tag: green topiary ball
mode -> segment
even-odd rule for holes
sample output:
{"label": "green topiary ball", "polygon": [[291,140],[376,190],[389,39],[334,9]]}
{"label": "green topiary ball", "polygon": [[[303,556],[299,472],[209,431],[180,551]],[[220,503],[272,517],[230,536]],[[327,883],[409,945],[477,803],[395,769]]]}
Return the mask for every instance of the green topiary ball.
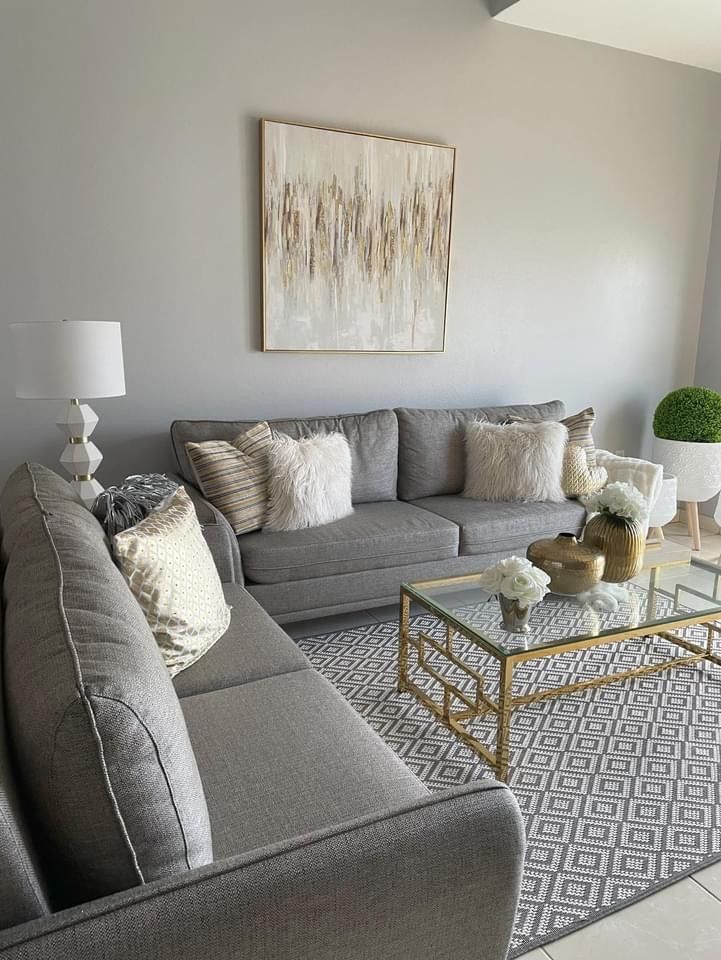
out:
{"label": "green topiary ball", "polygon": [[654,415],[653,427],[656,437],[663,439],[691,442],[712,443],[721,442],[721,394],[703,387],[685,387],[669,393],[659,404]]}

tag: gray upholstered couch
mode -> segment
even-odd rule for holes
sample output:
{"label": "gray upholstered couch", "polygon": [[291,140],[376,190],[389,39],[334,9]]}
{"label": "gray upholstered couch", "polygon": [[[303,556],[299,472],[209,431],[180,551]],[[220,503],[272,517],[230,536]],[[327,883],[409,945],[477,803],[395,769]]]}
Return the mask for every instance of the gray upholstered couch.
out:
{"label": "gray upholstered couch", "polygon": [[[519,890],[524,840],[518,808],[508,788],[490,779],[431,795],[310,663],[234,577],[233,567],[222,567],[233,618],[228,632],[201,660],[171,681],[139,607],[114,563],[102,530],[64,480],[45,468],[25,464],[13,473],[0,497],[4,623],[0,725],[0,954],[8,960],[75,960],[79,958],[170,960],[407,960],[502,960],[507,950]],[[219,556],[227,557],[224,526],[209,521],[205,530]]]}
{"label": "gray upholstered couch", "polygon": [[[490,503],[464,499],[464,425],[480,416],[499,423],[509,416],[559,420],[565,415],[563,402],[554,401],[542,404],[454,409],[399,409],[344,416],[270,421],[274,429],[298,438],[313,432],[340,431],[347,437],[352,451],[354,515],[314,529],[286,532],[254,532],[235,538],[221,516],[195,492],[198,511],[216,526],[217,562],[234,575],[279,623],[397,602],[400,582],[474,572],[510,553],[524,554],[529,542],[566,531],[579,533],[585,520],[585,509],[575,500],[558,503]],[[184,443],[212,439],[232,439],[257,421],[176,421],[171,426],[171,442],[181,478],[192,494],[193,474]]]}

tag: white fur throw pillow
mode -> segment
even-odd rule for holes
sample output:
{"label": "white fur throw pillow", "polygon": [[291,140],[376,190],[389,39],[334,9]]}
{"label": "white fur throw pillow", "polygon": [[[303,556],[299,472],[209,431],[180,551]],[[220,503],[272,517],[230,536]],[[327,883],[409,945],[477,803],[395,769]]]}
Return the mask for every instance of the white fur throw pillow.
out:
{"label": "white fur throw pillow", "polygon": [[554,421],[524,422],[499,425],[483,422],[471,422],[466,429],[466,475],[464,497],[488,501],[541,501],[562,502],[565,498],[561,483],[564,453],[567,440],[567,429],[563,424]]}
{"label": "white fur throw pillow", "polygon": [[265,531],[293,530],[317,526],[335,521],[353,513],[351,497],[351,452],[346,438],[339,432],[296,439],[278,434],[269,447],[269,506]]}

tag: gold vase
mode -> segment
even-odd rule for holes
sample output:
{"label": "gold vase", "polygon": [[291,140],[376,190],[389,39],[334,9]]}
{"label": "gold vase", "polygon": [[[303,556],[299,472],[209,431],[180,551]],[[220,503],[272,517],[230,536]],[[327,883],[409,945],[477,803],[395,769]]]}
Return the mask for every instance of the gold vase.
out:
{"label": "gold vase", "polygon": [[564,595],[575,595],[588,590],[601,580],[604,570],[605,560],[603,552],[587,543],[580,543],[573,533],[561,533],[556,538],[539,540],[530,544],[527,550],[527,558],[551,578],[549,586],[553,593]]}
{"label": "gold vase", "polygon": [[605,557],[605,567],[602,579],[607,582],[620,583],[629,580],[638,575],[643,565],[645,542],[644,530],[639,522],[607,513],[601,513],[592,517],[586,525],[582,543],[601,550]]}

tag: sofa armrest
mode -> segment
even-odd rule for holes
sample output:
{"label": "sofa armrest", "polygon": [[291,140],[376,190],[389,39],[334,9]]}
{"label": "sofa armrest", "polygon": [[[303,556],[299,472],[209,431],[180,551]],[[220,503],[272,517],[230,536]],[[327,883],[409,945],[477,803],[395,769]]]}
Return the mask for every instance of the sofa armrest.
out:
{"label": "sofa armrest", "polygon": [[505,960],[516,910],[524,854],[524,831],[519,811],[512,793],[501,784],[486,780],[417,800],[402,807],[272,847],[224,860],[179,876],[154,882],[0,932],[0,952],[4,960],[51,960],[102,956],[103,960],[198,960],[261,960],[374,960],[411,957],[415,960],[437,960],[441,957]]}
{"label": "sofa armrest", "polygon": [[596,453],[598,465],[606,469],[608,476],[608,482],[626,482],[631,483],[641,491],[648,501],[649,513],[655,504],[660,494],[663,480],[663,466],[641,459],[619,456],[604,450],[597,449]]}
{"label": "sofa armrest", "polygon": [[221,581],[225,583],[230,582],[244,585],[241,560],[237,538],[227,520],[202,494],[198,489],[179,475],[171,473],[167,475],[184,488],[195,505],[197,516],[220,576]]}

